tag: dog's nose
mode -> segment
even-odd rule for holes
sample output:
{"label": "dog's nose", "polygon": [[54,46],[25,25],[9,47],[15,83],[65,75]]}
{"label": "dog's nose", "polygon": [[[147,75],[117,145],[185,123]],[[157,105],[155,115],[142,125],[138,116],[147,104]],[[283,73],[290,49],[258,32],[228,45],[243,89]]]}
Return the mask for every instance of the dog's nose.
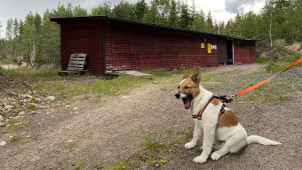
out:
{"label": "dog's nose", "polygon": [[175,97],[179,99],[180,97],[180,93],[179,92],[175,94]]}

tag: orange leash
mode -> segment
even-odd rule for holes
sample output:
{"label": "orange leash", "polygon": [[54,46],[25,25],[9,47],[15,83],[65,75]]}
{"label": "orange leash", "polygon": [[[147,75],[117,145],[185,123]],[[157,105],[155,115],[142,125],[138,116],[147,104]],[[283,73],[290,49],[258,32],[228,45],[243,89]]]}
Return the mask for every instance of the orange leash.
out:
{"label": "orange leash", "polygon": [[295,66],[301,62],[302,62],[302,57],[296,61],[285,69],[274,76],[269,78],[269,79],[263,81],[259,83],[244,90],[243,90],[236,94],[237,98],[238,97],[253,90],[266,83],[272,79],[276,77],[280,74],[290,69]]}

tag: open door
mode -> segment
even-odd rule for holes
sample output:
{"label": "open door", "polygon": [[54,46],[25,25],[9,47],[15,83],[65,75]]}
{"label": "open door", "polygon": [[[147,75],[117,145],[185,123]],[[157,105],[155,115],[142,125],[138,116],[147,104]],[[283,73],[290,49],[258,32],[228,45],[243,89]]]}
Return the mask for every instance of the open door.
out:
{"label": "open door", "polygon": [[234,62],[233,57],[233,41],[231,40],[226,40],[227,48],[227,60],[226,64],[228,65],[229,64],[233,64],[233,60]]}
{"label": "open door", "polygon": [[228,59],[227,58],[227,42],[225,38],[221,37],[219,37],[218,40],[218,63],[227,63]]}

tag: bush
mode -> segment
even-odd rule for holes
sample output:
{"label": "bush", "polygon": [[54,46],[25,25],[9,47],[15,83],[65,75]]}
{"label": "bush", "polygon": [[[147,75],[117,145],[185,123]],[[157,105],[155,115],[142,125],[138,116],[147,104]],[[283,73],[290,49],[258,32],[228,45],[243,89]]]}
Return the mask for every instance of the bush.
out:
{"label": "bush", "polygon": [[287,44],[292,45],[295,41],[296,40],[292,37],[287,37],[285,40]]}

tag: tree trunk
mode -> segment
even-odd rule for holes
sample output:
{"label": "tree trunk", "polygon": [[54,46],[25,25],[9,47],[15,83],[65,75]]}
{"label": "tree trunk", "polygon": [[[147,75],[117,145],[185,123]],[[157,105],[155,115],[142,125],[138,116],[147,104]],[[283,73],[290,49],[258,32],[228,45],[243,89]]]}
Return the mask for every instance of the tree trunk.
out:
{"label": "tree trunk", "polygon": [[270,36],[271,46],[272,48],[272,11],[271,11],[270,24]]}
{"label": "tree trunk", "polygon": [[32,50],[30,54],[30,62],[33,69],[35,65],[36,53],[36,47],[34,43],[33,41],[33,43]]}

